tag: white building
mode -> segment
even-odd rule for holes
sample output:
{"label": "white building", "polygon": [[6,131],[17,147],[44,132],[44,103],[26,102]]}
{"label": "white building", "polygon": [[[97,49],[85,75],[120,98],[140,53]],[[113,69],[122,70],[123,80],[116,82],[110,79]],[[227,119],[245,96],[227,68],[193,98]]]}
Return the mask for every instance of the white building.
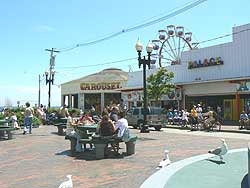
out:
{"label": "white building", "polygon": [[122,89],[127,82],[128,77],[128,73],[123,71],[119,69],[109,68],[111,69],[106,69],[100,72],[86,76],[76,80],[70,81],[61,85],[61,105],[66,104],[71,108],[75,108],[90,109],[93,105],[97,111],[101,112],[103,108],[107,105],[114,103],[119,104],[121,97],[121,91],[117,89]]}
{"label": "white building", "polygon": [[[172,98],[165,96],[162,99],[162,105],[167,107],[173,105],[190,110],[192,105],[200,103],[205,106],[211,106],[215,109],[218,105],[223,108],[225,120],[238,120],[240,111],[245,110],[250,112],[250,94],[249,90],[250,86],[250,24],[247,24],[233,28],[232,37],[232,42],[183,52],[181,55],[181,63],[165,67],[170,71],[174,72],[175,76],[172,82],[180,88],[177,90],[176,95]],[[62,85],[62,105],[68,100],[68,104],[72,107],[86,107],[88,94],[95,94],[96,102],[100,104],[102,110],[107,103],[104,99],[108,93],[118,93],[115,99],[121,98],[126,102],[129,107],[140,105],[143,99],[143,88],[142,71],[125,73],[120,70],[115,70],[116,75],[112,76],[106,71],[106,76],[94,77],[94,82],[92,75],[63,84]],[[82,87],[85,83],[104,83],[103,80],[107,76],[107,83],[119,82],[119,87],[111,89],[90,89]],[[151,69],[147,71],[147,76],[157,71],[159,69]],[[108,96],[106,101],[111,100]],[[72,105],[73,103],[77,103],[77,105]],[[71,100],[66,99],[67,97]],[[109,69],[108,71],[113,71]]]}
{"label": "white building", "polygon": [[[181,104],[180,106],[189,110],[193,104],[201,103],[205,106],[211,106],[216,109],[218,104],[224,110],[224,118],[227,120],[237,120],[239,117],[240,111],[245,110],[250,111],[250,94],[249,90],[250,86],[250,24],[246,24],[238,27],[233,27],[232,42],[227,43],[183,52],[181,56],[181,64],[165,67],[170,71],[174,72],[175,76],[172,82],[181,88],[181,94],[172,99],[176,100]],[[128,103],[133,103],[139,100],[140,96],[142,96],[142,78],[142,72],[137,72],[129,73],[128,84],[126,90],[124,88],[125,98]],[[149,75],[157,71],[157,69],[149,70],[146,73]],[[130,96],[134,96],[134,98],[128,97]],[[166,100],[164,104],[168,104]],[[133,88],[137,88],[134,91]]]}

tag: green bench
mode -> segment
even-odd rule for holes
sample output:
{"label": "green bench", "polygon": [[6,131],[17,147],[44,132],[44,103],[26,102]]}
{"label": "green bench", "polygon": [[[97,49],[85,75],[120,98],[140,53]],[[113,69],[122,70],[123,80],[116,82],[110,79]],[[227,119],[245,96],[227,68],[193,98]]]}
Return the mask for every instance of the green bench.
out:
{"label": "green bench", "polygon": [[11,127],[0,127],[0,137],[3,137],[4,139],[6,133],[7,135],[7,139],[9,140],[13,138],[12,131],[17,130],[15,128]]}
{"label": "green bench", "polygon": [[[93,136],[89,138],[81,138],[79,141],[80,144],[93,144],[95,147],[95,151],[96,159],[103,159],[105,155],[105,149],[107,148],[108,144],[112,144],[111,145],[115,151],[116,152],[118,152],[119,148],[119,144],[117,143],[123,142],[122,140],[116,137],[116,135],[112,136]],[[135,143],[137,139],[137,136],[131,136],[129,140],[126,143],[125,141],[126,147],[126,151],[127,155],[131,155],[135,153]],[[65,138],[65,139],[70,140],[71,144],[70,145],[70,149],[73,154],[75,151],[76,143],[76,139],[75,137],[66,135]]]}
{"label": "green bench", "polygon": [[56,126],[58,129],[58,135],[62,136],[65,135],[64,129],[66,129],[66,127],[67,127],[65,123],[58,123],[53,125]]}

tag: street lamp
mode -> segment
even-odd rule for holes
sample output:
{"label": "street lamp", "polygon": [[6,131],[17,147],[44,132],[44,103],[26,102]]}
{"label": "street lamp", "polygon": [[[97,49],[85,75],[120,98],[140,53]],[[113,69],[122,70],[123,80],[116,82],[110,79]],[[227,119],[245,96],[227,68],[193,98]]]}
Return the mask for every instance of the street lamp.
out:
{"label": "street lamp", "polygon": [[142,64],[143,66],[143,91],[144,93],[143,104],[144,102],[143,107],[143,124],[141,128],[141,132],[143,133],[145,132],[149,132],[149,131],[146,125],[147,125],[147,117],[146,119],[148,109],[147,98],[146,78],[146,67],[147,65],[150,70],[150,66],[151,58],[150,60],[151,53],[153,49],[153,45],[150,40],[147,45],[146,50],[148,54],[148,58],[146,59],[145,55],[142,60],[141,55],[141,54],[143,47],[142,43],[138,40],[135,47],[136,47],[136,51],[138,52],[138,64],[140,69]]}
{"label": "street lamp", "polygon": [[51,93],[51,83],[53,86],[54,82],[54,77],[55,73],[54,68],[53,70],[51,66],[50,68],[50,69],[49,73],[48,71],[45,71],[46,81],[46,85],[49,84],[48,99],[48,108],[50,108]]}

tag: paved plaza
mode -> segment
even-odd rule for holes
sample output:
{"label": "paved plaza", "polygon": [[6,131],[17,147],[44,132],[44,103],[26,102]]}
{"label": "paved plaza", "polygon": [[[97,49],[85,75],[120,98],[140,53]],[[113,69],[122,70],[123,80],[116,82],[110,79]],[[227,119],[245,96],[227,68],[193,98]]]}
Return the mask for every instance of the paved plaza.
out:
{"label": "paved plaza", "polygon": [[[86,152],[73,157],[69,150],[70,145],[69,141],[64,139],[64,136],[58,136],[56,127],[52,126],[42,126],[33,130],[33,135],[23,135],[21,130],[15,132],[15,139],[11,140],[4,140],[0,141],[0,188],[29,188],[27,187],[37,188],[43,187],[50,188],[58,187],[61,182],[66,180],[66,174],[72,174],[74,188],[139,188],[142,183],[151,175],[158,170],[156,168],[163,156],[163,150],[167,148],[170,152],[169,156],[172,162],[178,161],[193,156],[207,153],[207,151],[220,145],[220,138],[225,138],[228,144],[229,149],[246,148],[250,139],[250,134],[234,133],[193,131],[165,128],[160,131],[152,131],[149,133],[139,133],[139,130],[131,129],[132,133],[138,137],[136,144],[136,155],[127,156],[124,154],[126,150],[125,144],[121,144],[121,151],[122,155],[118,156],[110,155],[107,159],[95,160],[93,151]],[[204,167],[201,171],[205,171]]]}

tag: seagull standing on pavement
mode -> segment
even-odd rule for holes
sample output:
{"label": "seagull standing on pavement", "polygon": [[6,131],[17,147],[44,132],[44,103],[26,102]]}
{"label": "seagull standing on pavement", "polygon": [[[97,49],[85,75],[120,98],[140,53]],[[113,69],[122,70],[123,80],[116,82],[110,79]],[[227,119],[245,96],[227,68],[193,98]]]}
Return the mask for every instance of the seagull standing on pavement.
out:
{"label": "seagull standing on pavement", "polygon": [[163,168],[169,165],[171,162],[168,155],[169,151],[170,150],[164,150],[164,157],[162,161],[161,160],[157,168],[158,169]]}
{"label": "seagull standing on pavement", "polygon": [[209,153],[219,156],[221,161],[223,160],[223,156],[227,153],[228,149],[228,147],[224,139],[221,139],[222,145],[222,146],[217,148],[213,150],[208,151],[208,153]]}
{"label": "seagull standing on pavement", "polygon": [[73,184],[72,179],[71,180],[72,175],[68,175],[66,176],[68,179],[69,180],[62,182],[58,188],[73,188]]}

